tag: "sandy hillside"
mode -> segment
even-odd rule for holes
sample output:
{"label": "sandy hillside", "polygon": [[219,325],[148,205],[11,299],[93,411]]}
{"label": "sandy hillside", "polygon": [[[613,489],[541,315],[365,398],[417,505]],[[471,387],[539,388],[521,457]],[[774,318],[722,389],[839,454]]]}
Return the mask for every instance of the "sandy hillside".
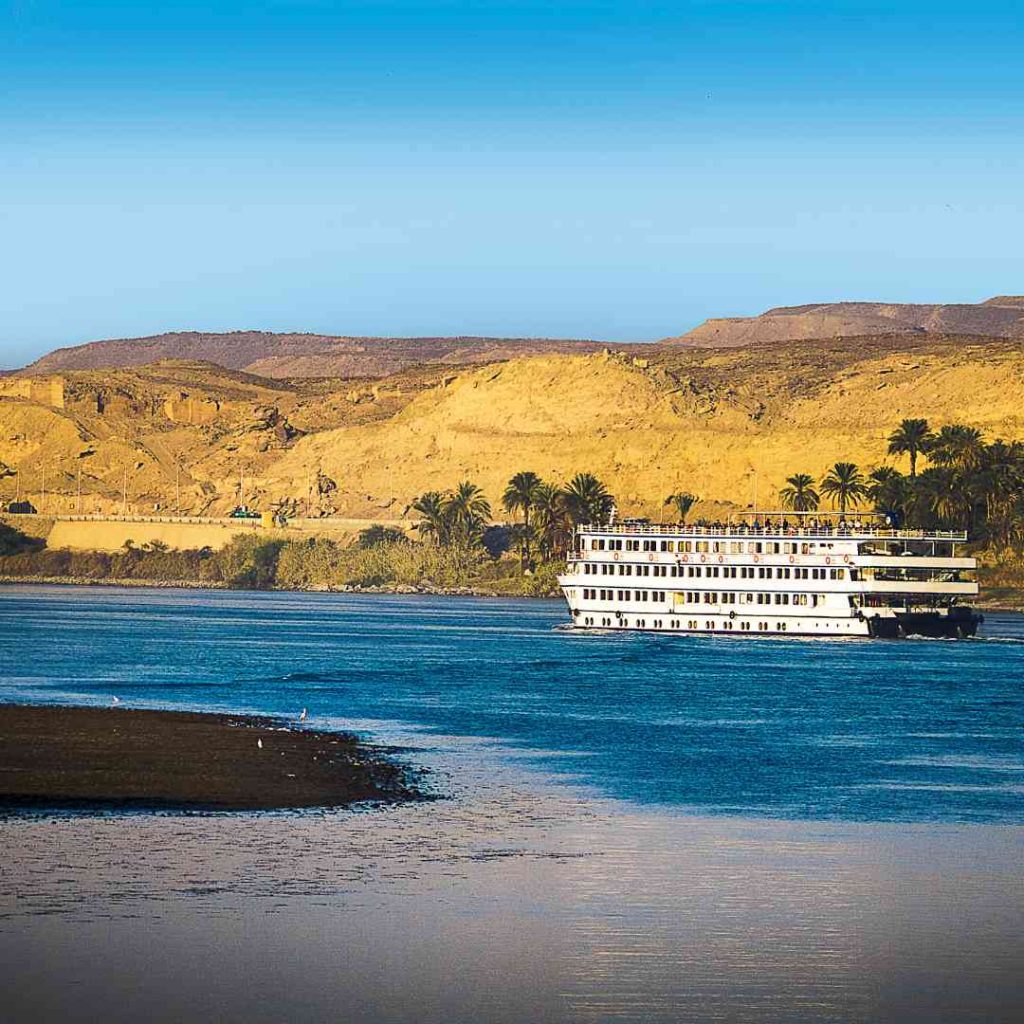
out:
{"label": "sandy hillside", "polygon": [[[885,435],[904,416],[925,416],[937,425],[959,420],[982,428],[989,437],[1024,438],[1024,345],[969,337],[893,336],[724,350],[661,349],[645,360],[628,353],[535,356],[468,368],[428,367],[376,380],[272,381],[203,364],[173,363],[109,372],[81,372],[35,379],[33,395],[0,395],[0,497],[14,497],[19,467],[22,493],[39,503],[46,470],[49,511],[74,509],[81,475],[83,511],[119,512],[126,498],[132,511],[175,508],[221,515],[243,499],[256,507],[367,518],[401,516],[416,495],[469,477],[479,483],[496,505],[507,477],[524,468],[561,481],[582,470],[599,474],[618,497],[622,511],[658,515],[665,495],[678,488],[694,491],[710,502],[750,503],[756,485],[761,506],[772,501],[787,474],[801,470],[817,475],[836,459],[851,459],[868,468],[885,461]],[[52,405],[54,380],[60,380],[63,408]]]}

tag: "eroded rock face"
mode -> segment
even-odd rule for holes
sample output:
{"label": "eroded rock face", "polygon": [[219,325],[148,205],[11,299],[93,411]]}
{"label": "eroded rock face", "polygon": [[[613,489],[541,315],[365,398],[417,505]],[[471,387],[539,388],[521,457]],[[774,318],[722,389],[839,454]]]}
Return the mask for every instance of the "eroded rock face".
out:
{"label": "eroded rock face", "polygon": [[0,395],[21,398],[53,408],[61,409],[65,408],[64,378],[57,376],[52,377],[13,377],[0,379]]}
{"label": "eroded rock face", "polygon": [[168,397],[165,401],[163,407],[164,415],[175,424],[202,425],[213,422],[217,417],[220,411],[220,403],[213,399],[202,397],[195,397],[182,392],[176,396]]}

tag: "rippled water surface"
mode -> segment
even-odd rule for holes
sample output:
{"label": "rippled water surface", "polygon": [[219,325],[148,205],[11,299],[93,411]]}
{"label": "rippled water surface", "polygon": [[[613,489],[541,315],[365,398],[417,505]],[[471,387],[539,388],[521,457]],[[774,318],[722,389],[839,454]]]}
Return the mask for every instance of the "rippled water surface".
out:
{"label": "rippled water surface", "polygon": [[1024,618],[991,614],[982,640],[882,642],[579,635],[559,630],[564,608],[553,602],[40,588],[0,588],[0,700],[58,701],[296,714],[308,706],[313,724],[351,727],[404,747],[445,800],[385,811],[195,816],[15,817],[0,821],[0,968],[11,1019],[485,1021],[1009,1021],[1021,1018],[1024,906],[1022,877]]}

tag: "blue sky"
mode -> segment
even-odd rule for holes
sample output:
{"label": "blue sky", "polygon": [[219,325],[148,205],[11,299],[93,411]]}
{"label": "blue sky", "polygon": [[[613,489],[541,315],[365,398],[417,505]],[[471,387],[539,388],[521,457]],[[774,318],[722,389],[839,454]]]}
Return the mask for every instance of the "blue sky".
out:
{"label": "blue sky", "polygon": [[644,341],[684,331],[707,316],[751,314],[771,305],[856,298],[957,302],[1023,291],[1024,33],[1019,8],[1007,3],[574,2],[265,0],[193,3],[0,0],[0,366],[15,366],[58,344],[176,329],[274,329],[335,333],[544,335]]}

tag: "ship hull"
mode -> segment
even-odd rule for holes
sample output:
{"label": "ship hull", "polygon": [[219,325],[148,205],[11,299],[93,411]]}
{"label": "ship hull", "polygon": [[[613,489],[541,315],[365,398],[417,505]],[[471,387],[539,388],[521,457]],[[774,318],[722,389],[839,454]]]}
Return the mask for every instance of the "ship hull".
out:
{"label": "ship hull", "polygon": [[599,632],[635,632],[680,635],[783,636],[830,638],[897,639],[910,638],[963,639],[975,636],[984,617],[969,607],[956,607],[946,610],[904,612],[886,616],[813,617],[793,616],[783,617],[703,616],[698,618],[666,612],[657,616],[626,614],[606,609],[574,613],[571,625],[573,630]]}

